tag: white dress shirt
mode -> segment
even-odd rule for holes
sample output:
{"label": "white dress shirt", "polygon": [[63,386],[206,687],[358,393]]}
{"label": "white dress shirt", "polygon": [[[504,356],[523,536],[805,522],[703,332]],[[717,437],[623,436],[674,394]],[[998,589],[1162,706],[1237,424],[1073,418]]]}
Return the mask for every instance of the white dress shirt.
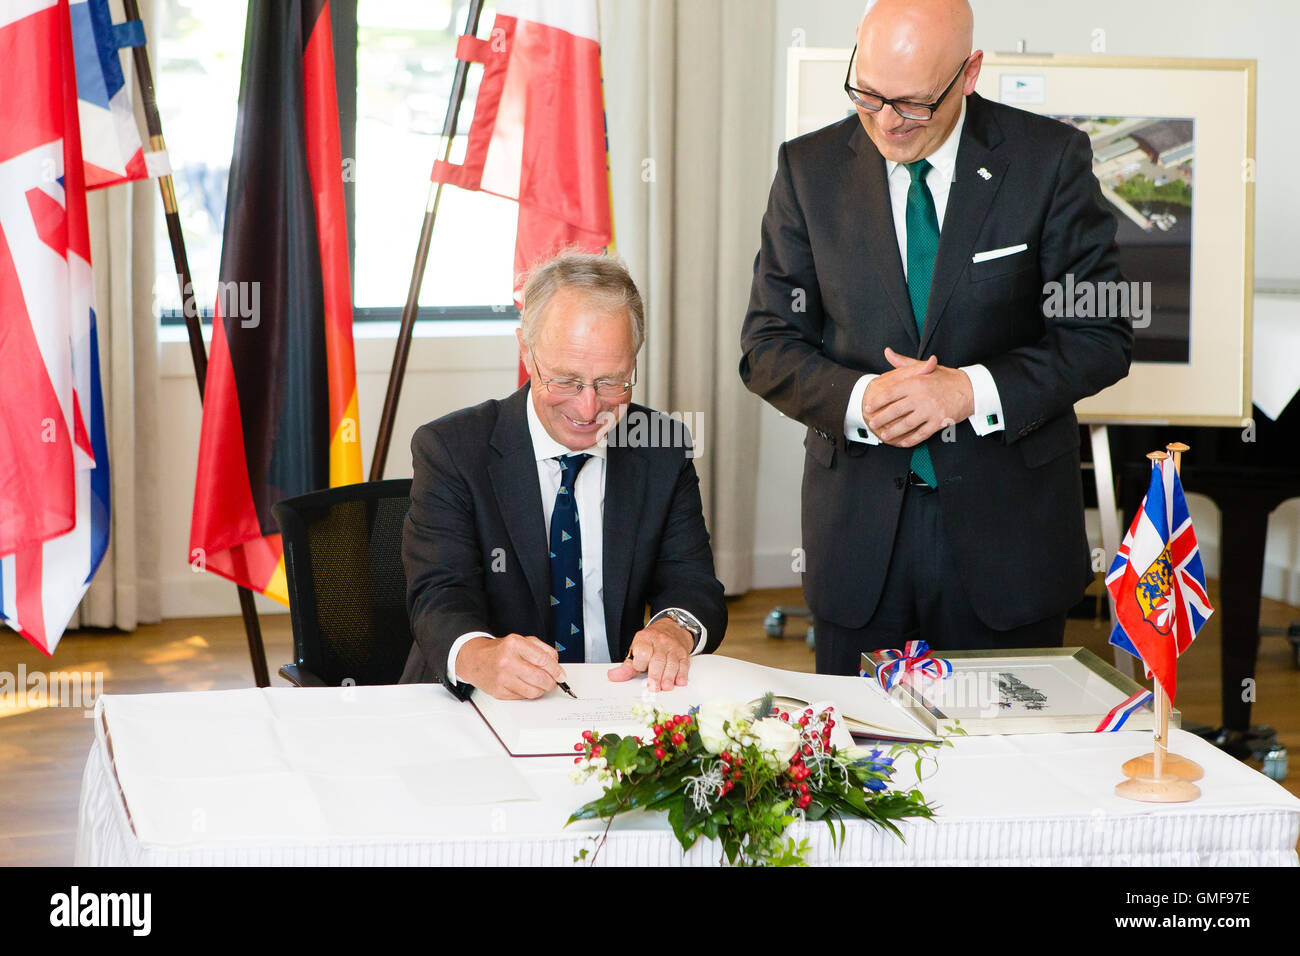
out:
{"label": "white dress shirt", "polygon": [[[599,442],[583,452],[592,456],[581,468],[573,487],[581,537],[581,557],[583,592],[583,626],[585,661],[591,663],[610,663],[603,598],[603,526],[607,449],[604,443]],[[535,456],[540,488],[540,507],[544,517],[546,537],[549,541],[552,514],[561,479],[561,471],[557,456],[576,454],[555,440],[545,429],[536,411],[531,393],[525,402],[528,426]],[[457,683],[455,664],[461,646],[475,637],[499,637],[485,632],[469,632],[456,639],[449,653],[447,671],[449,683]],[[707,642],[707,629],[689,612],[678,607],[658,612],[650,621],[660,619],[670,610],[677,610],[699,624],[702,631],[691,654],[699,654]]]}
{"label": "white dress shirt", "polygon": [[[958,121],[946,139],[927,159],[933,167],[922,182],[930,189],[940,230],[943,224],[949,194],[955,171],[955,163],[967,106],[963,97]],[[971,382],[974,399],[974,412],[968,420],[977,435],[982,436],[1004,429],[1000,397],[991,374],[983,364],[960,367]],[[887,174],[893,220],[905,279],[907,272],[907,258],[906,204],[911,178],[905,164],[886,160]],[[879,438],[871,431],[862,414],[862,401],[866,388],[878,375],[870,372],[860,377],[850,395],[844,422],[845,439],[870,444],[880,444]]]}

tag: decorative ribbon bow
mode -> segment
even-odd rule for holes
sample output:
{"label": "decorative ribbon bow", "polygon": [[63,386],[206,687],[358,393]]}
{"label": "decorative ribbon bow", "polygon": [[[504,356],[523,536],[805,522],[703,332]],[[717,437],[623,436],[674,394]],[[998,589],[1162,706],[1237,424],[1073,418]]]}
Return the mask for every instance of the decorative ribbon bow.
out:
{"label": "decorative ribbon bow", "polygon": [[945,678],[953,673],[953,666],[949,660],[929,656],[930,650],[928,643],[921,640],[913,640],[906,643],[902,651],[894,649],[880,649],[875,652],[887,659],[876,668],[876,678],[886,691],[890,691],[910,671],[935,679]]}

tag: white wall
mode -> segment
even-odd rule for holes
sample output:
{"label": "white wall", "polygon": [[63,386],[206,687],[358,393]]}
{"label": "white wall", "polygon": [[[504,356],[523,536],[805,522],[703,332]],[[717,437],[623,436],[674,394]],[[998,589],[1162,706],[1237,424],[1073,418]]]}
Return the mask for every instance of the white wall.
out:
{"label": "white wall", "polygon": [[[976,47],[991,52],[1011,52],[1022,38],[1031,53],[1091,54],[1095,28],[1104,30],[1105,52],[1114,55],[1238,58],[1258,60],[1255,272],[1261,285],[1300,284],[1300,257],[1295,256],[1294,224],[1300,217],[1300,124],[1295,121],[1294,94],[1300,85],[1295,73],[1294,38],[1300,34],[1300,4],[1292,0],[1142,0],[1094,0],[1086,4],[1056,0],[973,0]],[[789,551],[799,540],[798,494],[802,463],[802,429],[765,404],[761,426],[760,473],[757,501],[756,586],[791,586],[799,582],[790,568]],[[778,0],[776,100],[771,166],[785,126],[785,58],[789,45],[850,48],[865,0]],[[1300,500],[1291,500],[1272,513],[1264,574],[1264,595],[1300,604]],[[1189,502],[1208,573],[1217,576],[1220,533],[1217,509],[1206,497],[1192,495]],[[1291,296],[1285,304],[1300,324],[1300,297]],[[1095,511],[1089,514],[1089,530],[1095,546],[1100,544]]]}
{"label": "white wall", "polygon": [[[235,585],[212,574],[193,572],[187,559],[201,410],[186,342],[168,341],[162,344],[161,375],[161,447],[168,450],[162,464],[162,614],[165,618],[239,614]],[[451,338],[447,324],[422,323],[412,346],[385,474],[388,479],[412,475],[409,441],[417,426],[455,409],[509,394],[515,386],[518,353],[511,322],[473,322],[470,335]],[[394,349],[394,324],[358,329],[356,341],[357,369],[364,468],[368,471]],[[258,596],[258,610],[269,613],[284,612],[283,605]]]}

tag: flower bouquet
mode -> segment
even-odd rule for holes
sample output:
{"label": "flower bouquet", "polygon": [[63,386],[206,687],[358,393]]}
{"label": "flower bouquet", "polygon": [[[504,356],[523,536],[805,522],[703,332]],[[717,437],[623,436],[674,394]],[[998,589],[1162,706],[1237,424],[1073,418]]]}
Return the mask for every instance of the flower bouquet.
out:
{"label": "flower bouquet", "polygon": [[799,820],[825,821],[837,846],[844,833],[843,817],[857,817],[903,837],[894,821],[909,817],[932,818],[933,810],[918,790],[901,792],[888,789],[895,757],[906,750],[916,756],[918,780],[925,751],[942,743],[899,744],[885,756],[880,750],[838,745],[833,738],[851,739],[837,725],[833,707],[807,708],[796,714],[775,711],[770,693],[754,706],[715,702],[679,715],[639,705],[633,715],[650,726],[651,740],[584,731],[571,777],[576,784],[594,777],[605,785],[603,795],[576,810],[568,820],[607,819],[605,833],[596,849],[598,854],[615,816],[636,809],[664,811],[680,845],[688,851],[701,836],[719,840],[726,860],[735,865],[803,865],[810,844],[786,835],[787,827]]}

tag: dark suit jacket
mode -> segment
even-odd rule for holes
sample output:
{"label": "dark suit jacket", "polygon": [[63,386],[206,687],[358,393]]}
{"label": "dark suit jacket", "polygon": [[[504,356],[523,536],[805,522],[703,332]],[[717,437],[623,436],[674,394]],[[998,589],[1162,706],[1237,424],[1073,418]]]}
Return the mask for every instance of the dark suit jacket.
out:
{"label": "dark suit jacket", "polygon": [[[513,632],[548,639],[549,552],[535,457],[526,417],[527,385],[503,401],[491,400],[421,426],[412,439],[414,478],[402,544],[414,643],[402,682],[444,681],[449,650],[460,634],[480,630],[499,636]],[[603,595],[611,661],[623,660],[646,613],[679,606],[695,615],[708,630],[706,651],[717,649],[728,621],[722,586],[716,578],[693,461],[686,456],[690,435],[680,421],[640,432],[671,437],[670,446],[608,448],[603,525]],[[629,412],[652,416],[661,424],[669,421],[658,413],[633,404]],[[466,698],[470,687],[450,688]]]}
{"label": "dark suit jacket", "polygon": [[[1076,282],[1121,280],[1114,241],[1116,226],[1092,173],[1089,138],[1066,124],[970,96],[943,224],[923,334],[918,336],[898,250],[883,159],[855,116],[782,145],[763,227],[750,304],[742,335],[741,375],[749,388],[807,427],[802,511],[806,598],[815,615],[845,627],[863,627],[875,610],[890,560],[911,450],[845,441],[843,423],[851,390],[863,372],[888,372],[883,348],[955,367],[983,363],[993,376],[1003,406],[1005,430],[980,439],[964,420],[947,442],[939,432],[928,443],[939,480],[943,525],[975,613],[990,627],[1008,630],[1062,612],[1078,599],[1091,576],[1084,527],[1078,429],[1072,405],[1127,375],[1133,336],[1128,318],[1065,319],[1043,315],[1044,284],[1072,273]],[[1024,244],[1025,252],[972,264],[972,254]]]}

